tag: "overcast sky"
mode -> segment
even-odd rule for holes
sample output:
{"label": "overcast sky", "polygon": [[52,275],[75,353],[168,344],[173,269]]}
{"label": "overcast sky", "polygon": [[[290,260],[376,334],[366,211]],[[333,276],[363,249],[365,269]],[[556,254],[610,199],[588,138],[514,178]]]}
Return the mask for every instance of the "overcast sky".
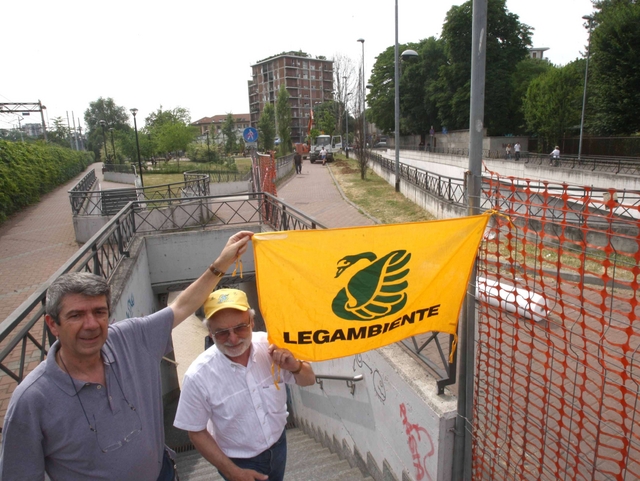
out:
{"label": "overcast sky", "polygon": [[[4,0],[2,4],[0,102],[42,102],[47,108],[45,119],[72,116],[81,119],[90,102],[102,97],[111,97],[120,106],[139,109],[138,119],[142,119],[161,106],[165,109],[183,107],[189,110],[193,121],[218,114],[249,112],[247,84],[251,74],[251,65],[262,59],[284,51],[301,50],[315,56],[348,56],[359,66],[363,50],[357,38],[365,38],[365,66],[368,77],[377,55],[394,43],[394,1],[334,0],[307,2],[296,0],[207,0],[184,0],[176,3],[141,0],[99,2],[82,0]],[[587,42],[587,33],[582,16],[593,12],[591,0],[507,0],[507,10],[518,15],[521,22],[533,27],[533,46],[550,48],[546,54],[552,63],[562,66],[580,56]],[[452,5],[460,5],[464,0],[399,0],[399,43],[414,42],[432,36],[439,37],[446,14]],[[0,129],[17,123],[15,114],[0,114]],[[32,115],[23,122],[40,120]]]}

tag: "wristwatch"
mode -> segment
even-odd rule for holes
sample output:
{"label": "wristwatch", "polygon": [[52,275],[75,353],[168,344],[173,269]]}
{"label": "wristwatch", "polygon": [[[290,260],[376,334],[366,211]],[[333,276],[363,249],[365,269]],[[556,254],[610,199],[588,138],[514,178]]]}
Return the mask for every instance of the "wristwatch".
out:
{"label": "wristwatch", "polygon": [[217,269],[212,263],[209,267],[209,269],[213,275],[218,277],[221,278],[223,277],[225,273]]}

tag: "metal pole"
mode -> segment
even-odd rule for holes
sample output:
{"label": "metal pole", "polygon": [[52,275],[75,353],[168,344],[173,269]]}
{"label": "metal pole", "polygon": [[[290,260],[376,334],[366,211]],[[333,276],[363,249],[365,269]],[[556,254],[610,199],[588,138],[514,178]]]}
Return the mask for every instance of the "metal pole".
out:
{"label": "metal pole", "polygon": [[106,133],[106,121],[104,120],[100,120],[100,124],[102,128],[103,134],[103,141],[105,157],[104,162],[108,162],[107,144]]}
{"label": "metal pole", "polygon": [[113,134],[114,128],[109,128],[111,140],[113,155],[113,164],[116,164],[116,153],[115,149],[114,140]]}
{"label": "metal pole", "polygon": [[[67,121],[68,128],[69,134],[70,134],[70,126],[68,111],[66,111]],[[70,147],[73,151],[73,141],[70,135],[69,136]]]}
{"label": "metal pole", "polygon": [[[456,422],[456,434],[454,442],[454,455],[452,479],[457,480],[472,481],[472,442],[473,420],[473,391],[475,375],[475,345],[476,315],[474,286],[476,282],[477,274],[475,267],[472,272],[462,312],[459,328],[459,344],[460,368],[458,398],[458,414]],[[473,0],[472,50],[471,63],[470,122],[469,169],[467,188],[468,215],[477,215],[480,211],[479,204],[481,192],[482,147],[484,124],[484,103],[486,60],[486,49],[487,0]]]}
{"label": "metal pole", "polygon": [[43,136],[46,143],[48,140],[46,130],[46,125],[44,117],[44,111],[42,110],[46,109],[46,107],[42,105],[41,101],[39,99],[38,102],[40,109],[42,123],[43,131]]}
{"label": "metal pole", "polygon": [[209,134],[209,130],[207,130],[206,133],[207,140],[208,154],[208,162],[211,163],[211,156],[210,147]]}
{"label": "metal pole", "polygon": [[74,116],[74,112],[72,111],[73,128],[74,132],[74,137],[73,135],[75,146],[75,150],[79,151],[80,150],[79,146],[78,135],[76,128],[75,118]]}
{"label": "metal pole", "polygon": [[140,152],[138,136],[136,116],[138,109],[134,108],[129,110],[133,113],[134,121],[134,127],[136,140],[137,152],[139,172],[141,184],[141,187],[144,188],[143,174],[142,169]]}
{"label": "metal pole", "polygon": [[586,98],[587,89],[588,71],[589,62],[590,54],[590,43],[592,30],[592,26],[593,18],[590,16],[583,16],[582,19],[588,20],[589,24],[589,28],[588,45],[586,61],[585,74],[584,82],[583,97],[581,119],[580,129],[579,144],[578,160],[581,160],[582,145],[583,137],[583,130],[585,114]]}
{"label": "metal pole", "polygon": [[394,73],[395,85],[394,89],[395,110],[394,114],[395,120],[395,191],[400,193],[399,157],[400,117],[400,104],[399,85],[400,81],[399,70],[399,57],[398,34],[398,0],[395,0],[395,33],[394,56]]}
{"label": "metal pole", "polygon": [[366,116],[365,118],[366,105],[365,100],[366,94],[365,87],[366,89],[365,76],[365,65],[364,48],[364,44],[365,40],[361,38],[357,41],[362,43],[362,77],[361,81],[362,91],[362,104],[363,134],[363,154],[364,158],[363,161],[366,161]]}

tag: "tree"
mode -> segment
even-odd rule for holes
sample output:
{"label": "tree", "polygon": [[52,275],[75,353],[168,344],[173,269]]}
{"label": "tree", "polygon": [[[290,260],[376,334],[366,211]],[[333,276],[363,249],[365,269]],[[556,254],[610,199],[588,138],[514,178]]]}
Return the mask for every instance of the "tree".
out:
{"label": "tree", "polygon": [[338,117],[339,108],[338,107],[338,103],[334,101],[327,101],[315,106],[314,111],[314,124],[321,134],[333,135],[337,133]]}
{"label": "tree", "polygon": [[275,132],[275,111],[273,105],[269,103],[265,104],[265,105],[258,123],[259,139],[260,148],[264,151],[274,150]]}
{"label": "tree", "polygon": [[[489,0],[487,18],[485,110],[484,123],[490,135],[510,133],[513,127],[509,122],[513,87],[510,73],[518,63],[528,55],[528,48],[531,44],[531,27],[519,22],[519,17],[506,11],[506,0]],[[447,14],[441,37],[445,44],[447,64],[440,67],[436,98],[441,123],[451,129],[468,129],[470,100],[470,67],[472,27],[472,0],[461,5],[452,7]]]}
{"label": "tree", "polygon": [[509,121],[513,128],[514,132],[518,133],[527,131],[527,126],[524,113],[524,100],[526,96],[528,88],[532,81],[553,68],[553,65],[545,59],[535,59],[527,57],[517,64],[512,76],[512,84],[511,107],[508,111]]}
{"label": "tree", "polygon": [[292,151],[291,130],[291,108],[289,104],[289,95],[284,84],[281,84],[278,92],[276,104],[276,113],[277,117],[278,133],[280,140],[279,148],[281,155],[286,155]]}
{"label": "tree", "polygon": [[150,145],[146,145],[144,150],[164,154],[186,151],[187,146],[196,137],[196,129],[190,125],[190,114],[187,108],[177,107],[171,110],[164,110],[161,105],[158,110],[145,118],[145,125],[139,136],[141,147],[141,156],[142,154],[142,142],[143,137],[148,136],[144,139],[145,145],[149,139]]}
{"label": "tree", "polygon": [[237,150],[237,140],[235,119],[232,113],[228,113],[223,124],[222,129],[222,133],[224,134],[225,142],[225,153],[230,154]]}
{"label": "tree", "polygon": [[599,10],[595,15],[596,26],[592,33],[591,44],[592,52],[590,69],[592,73],[588,83],[589,91],[593,93],[593,97],[587,105],[593,105],[588,111],[587,129],[602,135],[623,134],[632,134],[640,131],[640,70],[638,63],[640,52],[640,2],[633,0],[601,0],[594,5]]}
{"label": "tree", "polygon": [[173,152],[182,152],[186,151],[187,147],[194,139],[196,135],[196,131],[194,127],[185,124],[181,122],[174,122],[170,123],[165,123],[155,130],[155,134],[157,138],[155,142],[158,152],[172,153]]}
{"label": "tree", "polygon": [[97,158],[100,157],[100,151],[103,150],[103,137],[100,122],[100,120],[104,120],[109,128],[113,128],[120,131],[127,132],[132,129],[128,124],[129,117],[125,108],[121,106],[116,105],[113,99],[100,97],[98,100],[90,103],[89,108],[85,111],[84,116],[87,132],[87,149],[93,151]]}
{"label": "tree", "polygon": [[539,76],[530,83],[524,102],[524,113],[528,128],[532,132],[536,133],[550,144],[558,144],[563,137],[578,128],[580,122],[583,80],[585,60],[577,60],[565,66],[550,68],[547,72]]}
{"label": "tree", "polygon": [[334,86],[334,98],[337,100],[339,109],[337,123],[339,132],[343,132],[346,128],[343,124],[343,119],[345,118],[344,111],[349,108],[349,93],[353,93],[358,87],[355,83],[355,67],[351,58],[341,54],[336,53],[333,60]]}
{"label": "tree", "polygon": [[[434,85],[437,80],[439,67],[446,63],[443,42],[432,37],[421,41],[404,45],[398,45],[400,54],[410,48],[418,53],[418,58],[403,62],[400,57],[400,131],[402,135],[427,133],[430,126],[438,124],[437,109],[434,96],[435,89]],[[379,128],[386,133],[391,133],[395,131],[395,86],[394,47],[390,46],[378,56],[374,66],[371,81],[372,86],[367,97],[371,113],[370,119]]]}
{"label": "tree", "polygon": [[49,128],[47,136],[50,143],[54,143],[61,146],[66,147],[70,147],[71,130],[66,124],[62,117],[57,117],[52,120],[53,125],[53,129]]}

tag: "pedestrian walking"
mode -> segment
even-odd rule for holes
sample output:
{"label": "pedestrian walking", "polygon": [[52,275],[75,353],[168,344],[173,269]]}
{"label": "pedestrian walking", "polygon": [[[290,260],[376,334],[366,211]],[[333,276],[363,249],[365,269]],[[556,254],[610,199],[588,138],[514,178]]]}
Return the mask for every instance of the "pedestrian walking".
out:
{"label": "pedestrian walking", "polygon": [[514,145],[515,161],[519,161],[520,157],[521,148],[521,144],[518,142],[517,141]]}
{"label": "pedestrian walking", "polygon": [[301,174],[302,172],[302,157],[300,153],[296,151],[294,155],[294,162],[295,166],[296,174]]}

